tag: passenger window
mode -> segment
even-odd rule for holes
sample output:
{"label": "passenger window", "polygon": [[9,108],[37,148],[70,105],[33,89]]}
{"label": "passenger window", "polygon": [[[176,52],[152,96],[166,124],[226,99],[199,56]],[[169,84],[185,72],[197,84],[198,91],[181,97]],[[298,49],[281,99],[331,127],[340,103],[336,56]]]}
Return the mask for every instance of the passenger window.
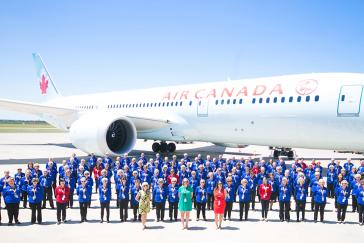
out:
{"label": "passenger window", "polygon": [[270,103],[270,98],[268,96],[266,99],[266,103]]}
{"label": "passenger window", "polygon": [[215,103],[215,105],[218,105],[218,100],[216,100]]}
{"label": "passenger window", "polygon": [[285,101],[285,97],[281,97],[281,103],[284,103]]}
{"label": "passenger window", "polygon": [[236,104],[236,99],[233,99],[233,104]]}
{"label": "passenger window", "polygon": [[319,100],[319,95],[316,95],[315,98],[315,102],[318,102]]}
{"label": "passenger window", "polygon": [[169,106],[169,102],[167,102],[166,104],[167,108]]}
{"label": "passenger window", "polygon": [[263,102],[263,98],[259,98],[259,103],[261,104]]}
{"label": "passenger window", "polygon": [[221,100],[221,105],[225,104],[224,103],[224,100]]}
{"label": "passenger window", "polygon": [[159,102],[158,106],[160,107],[161,106],[161,102]]}
{"label": "passenger window", "polygon": [[289,97],[289,102],[293,102],[293,97],[291,97],[293,96]]}
{"label": "passenger window", "polygon": [[180,105],[181,107],[183,102],[181,101],[180,101]]}
{"label": "passenger window", "polygon": [[230,103],[230,99],[228,99],[227,102],[228,106]]}
{"label": "passenger window", "polygon": [[257,103],[256,102],[256,98],[253,98],[252,101],[253,104]]}
{"label": "passenger window", "polygon": [[306,96],[305,100],[307,101],[305,102],[309,102],[310,100],[310,96]]}
{"label": "passenger window", "polygon": [[192,101],[190,101],[189,105],[191,106],[192,105]]}
{"label": "passenger window", "polygon": [[244,99],[240,99],[239,102],[239,104],[242,104],[243,100]]}
{"label": "passenger window", "polygon": [[176,106],[178,106],[178,102],[176,100],[175,105]]}
{"label": "passenger window", "polygon": [[164,107],[165,106],[165,102],[163,102],[162,106]]}
{"label": "passenger window", "polygon": [[344,102],[345,100],[345,95],[342,95],[341,97],[341,101]]}
{"label": "passenger window", "polygon": [[277,99],[278,101],[277,97],[274,97],[273,102],[276,103],[277,103]]}
{"label": "passenger window", "polygon": [[302,97],[300,96],[297,97],[297,102],[301,102]]}
{"label": "passenger window", "polygon": [[171,102],[171,106],[173,106],[173,102]]}

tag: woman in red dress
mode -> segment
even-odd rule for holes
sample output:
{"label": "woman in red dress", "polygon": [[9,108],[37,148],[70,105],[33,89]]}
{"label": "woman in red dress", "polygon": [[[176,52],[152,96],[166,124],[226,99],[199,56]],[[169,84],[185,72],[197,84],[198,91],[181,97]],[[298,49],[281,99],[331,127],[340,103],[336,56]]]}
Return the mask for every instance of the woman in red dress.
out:
{"label": "woman in red dress", "polygon": [[223,216],[225,209],[226,204],[225,199],[227,194],[225,190],[221,181],[219,181],[216,186],[214,190],[214,207],[215,219],[216,229],[221,229],[222,219],[223,221]]}

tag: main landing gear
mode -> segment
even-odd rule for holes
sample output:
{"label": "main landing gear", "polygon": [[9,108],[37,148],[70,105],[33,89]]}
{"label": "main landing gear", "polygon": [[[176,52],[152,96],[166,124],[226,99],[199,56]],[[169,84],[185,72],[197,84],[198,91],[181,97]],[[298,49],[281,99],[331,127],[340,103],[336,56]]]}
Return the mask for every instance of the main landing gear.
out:
{"label": "main landing gear", "polygon": [[273,149],[273,158],[275,159],[279,159],[277,158],[284,156],[282,157],[287,157],[289,161],[290,160],[294,160],[295,159],[295,155],[294,151],[290,148],[276,148],[270,147],[270,149]]}
{"label": "main landing gear", "polygon": [[153,143],[152,148],[153,152],[157,153],[159,152],[164,153],[168,152],[172,153],[175,152],[176,148],[176,144],[174,143],[167,143],[163,141],[160,143],[157,142]]}

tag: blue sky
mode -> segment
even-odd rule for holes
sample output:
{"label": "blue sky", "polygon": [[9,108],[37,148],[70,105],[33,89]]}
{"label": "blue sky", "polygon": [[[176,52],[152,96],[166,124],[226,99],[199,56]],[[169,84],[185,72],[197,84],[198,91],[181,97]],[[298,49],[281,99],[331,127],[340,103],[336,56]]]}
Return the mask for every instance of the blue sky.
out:
{"label": "blue sky", "polygon": [[[228,77],[232,79],[312,72],[364,72],[364,1],[358,0],[300,0],[222,1],[204,0],[104,1],[57,1],[35,0],[29,1],[5,0],[0,2],[0,46],[1,50],[0,67],[0,97],[38,102],[41,98],[31,56],[31,52],[40,52],[58,88],[63,95],[69,95],[107,91],[224,80]],[[0,112],[0,119],[11,118],[29,118],[29,116],[17,115],[7,112]]]}

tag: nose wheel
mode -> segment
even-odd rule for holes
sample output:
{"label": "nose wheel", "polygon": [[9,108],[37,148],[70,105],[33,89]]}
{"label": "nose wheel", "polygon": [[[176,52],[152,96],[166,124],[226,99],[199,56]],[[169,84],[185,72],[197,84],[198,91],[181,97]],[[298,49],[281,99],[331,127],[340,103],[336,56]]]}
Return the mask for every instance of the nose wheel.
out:
{"label": "nose wheel", "polygon": [[167,152],[171,153],[175,152],[176,148],[176,147],[175,143],[169,143],[163,142],[159,143],[155,142],[154,144],[153,142],[152,148],[153,152],[157,153],[159,152],[163,153],[167,153]]}

